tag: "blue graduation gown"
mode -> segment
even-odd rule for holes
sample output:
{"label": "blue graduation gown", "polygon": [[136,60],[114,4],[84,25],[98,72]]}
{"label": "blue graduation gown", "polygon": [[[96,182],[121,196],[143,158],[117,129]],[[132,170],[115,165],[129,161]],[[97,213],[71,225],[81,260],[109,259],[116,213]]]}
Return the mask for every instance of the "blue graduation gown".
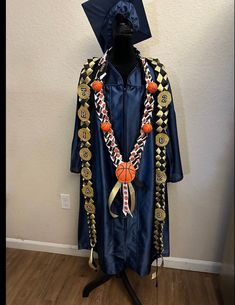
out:
{"label": "blue graduation gown", "polygon": [[[94,199],[96,207],[97,239],[95,250],[98,254],[100,266],[103,272],[111,275],[117,274],[127,266],[143,277],[150,273],[151,264],[156,257],[156,251],[153,244],[153,238],[155,199],[155,146],[156,124],[156,102],[152,123],[155,129],[148,136],[137,175],[138,179],[144,183],[145,189],[133,183],[136,194],[136,207],[133,213],[133,218],[129,216],[125,217],[122,213],[122,196],[120,190],[115,198],[112,207],[112,211],[120,216],[115,219],[110,216],[108,205],[108,197],[117,180],[115,174],[115,168],[111,160],[103,138],[99,120],[96,114],[93,97],[91,100],[90,105],[91,119],[91,148],[92,156],[91,167],[93,175]],[[134,146],[140,130],[145,91],[145,83],[141,67],[137,65],[130,74],[126,86],[124,86],[122,77],[113,65],[109,62],[105,82],[105,95],[111,121],[118,144],[123,155],[123,161],[128,161],[129,155]],[[183,177],[178,141],[174,102],[169,105],[169,113],[168,132],[170,140],[167,146],[167,172],[168,182],[179,182]],[[78,230],[78,249],[90,249],[89,242],[87,220],[82,192],[80,190],[80,208]],[[70,170],[74,173],[80,173],[81,161],[79,155],[79,140],[77,133],[80,123],[76,113],[74,135],[72,144],[71,163]],[[169,256],[169,220],[167,194],[166,195],[166,220],[164,228],[164,256]],[[150,67],[151,74],[155,81],[155,75],[154,70]]]}

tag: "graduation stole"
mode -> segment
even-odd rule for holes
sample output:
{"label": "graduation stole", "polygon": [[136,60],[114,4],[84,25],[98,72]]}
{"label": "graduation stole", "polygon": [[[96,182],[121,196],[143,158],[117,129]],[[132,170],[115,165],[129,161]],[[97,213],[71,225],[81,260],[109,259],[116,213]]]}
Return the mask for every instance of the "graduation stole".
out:
{"label": "graduation stole", "polygon": [[[98,66],[99,68],[95,80],[92,84],[92,87],[95,92],[94,96],[95,98],[95,102],[96,112],[101,123],[101,128],[103,132],[104,140],[114,166],[117,168],[115,172],[117,179],[117,181],[110,194],[108,199],[110,215],[114,218],[119,217],[111,211],[111,205],[119,190],[122,188],[123,198],[123,206],[122,210],[125,217],[128,214],[132,216],[135,206],[135,190],[131,183],[134,179],[139,168],[142,155],[148,135],[153,129],[151,122],[151,120],[153,113],[155,100],[153,94],[157,91],[158,87],[156,83],[154,83],[150,72],[148,64],[145,58],[139,57],[142,64],[145,76],[146,86],[146,94],[144,102],[144,110],[141,122],[140,134],[139,135],[133,149],[130,154],[129,161],[124,163],[124,161],[116,140],[108,112],[107,106],[105,100],[105,95],[103,87],[103,81],[106,75],[106,70],[108,62],[107,59],[108,50],[100,60]],[[129,191],[130,193],[131,203],[129,208]]]}

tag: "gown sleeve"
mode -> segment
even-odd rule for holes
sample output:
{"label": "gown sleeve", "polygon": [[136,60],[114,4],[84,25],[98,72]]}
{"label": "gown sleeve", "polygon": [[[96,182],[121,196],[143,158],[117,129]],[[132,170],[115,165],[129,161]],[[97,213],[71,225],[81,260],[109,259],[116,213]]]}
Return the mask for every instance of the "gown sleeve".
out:
{"label": "gown sleeve", "polygon": [[[76,108],[75,121],[73,137],[71,149],[71,156],[70,167],[70,171],[73,173],[80,173],[81,169],[81,159],[79,155],[80,145],[80,140],[78,136],[78,130],[80,126],[80,120],[77,114],[79,107],[79,97],[77,97],[77,104]],[[79,81],[80,83],[80,78]]]}
{"label": "gown sleeve", "polygon": [[180,153],[178,135],[177,128],[176,113],[174,108],[174,104],[172,92],[171,87],[169,82],[169,86],[168,91],[171,93],[172,97],[172,101],[169,106],[168,123],[168,128],[169,142],[167,146],[167,182],[177,182],[182,180],[183,178],[183,173]]}

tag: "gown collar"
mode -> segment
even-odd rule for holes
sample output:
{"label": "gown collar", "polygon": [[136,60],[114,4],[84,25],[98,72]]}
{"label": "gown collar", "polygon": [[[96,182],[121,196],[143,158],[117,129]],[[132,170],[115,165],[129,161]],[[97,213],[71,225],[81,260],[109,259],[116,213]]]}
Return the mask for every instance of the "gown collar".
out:
{"label": "gown collar", "polygon": [[[123,78],[122,77],[120,73],[115,67],[112,63],[109,62],[108,65],[107,69],[106,84],[109,85],[120,85],[124,86]],[[136,65],[129,74],[128,77],[127,82],[127,86],[140,86],[144,85],[144,82],[140,65],[138,62]]]}

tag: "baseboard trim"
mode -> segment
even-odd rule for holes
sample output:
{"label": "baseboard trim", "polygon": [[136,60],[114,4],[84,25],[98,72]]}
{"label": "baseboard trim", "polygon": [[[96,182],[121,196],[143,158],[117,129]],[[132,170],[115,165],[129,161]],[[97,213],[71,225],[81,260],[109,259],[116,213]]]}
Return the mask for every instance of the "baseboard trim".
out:
{"label": "baseboard trim", "polygon": [[168,268],[179,269],[184,270],[201,272],[210,273],[214,273],[219,274],[221,269],[221,263],[217,262],[200,260],[197,260],[185,258],[171,257],[169,257],[164,259],[164,266]]}
{"label": "baseboard trim", "polygon": [[[6,238],[6,248],[12,248],[28,250],[45,252],[62,254],[76,256],[85,257],[89,257],[89,250],[78,250],[76,245],[56,244],[58,243],[43,242],[30,240],[26,240],[11,238]],[[169,268],[185,270],[201,272],[212,273],[220,273],[221,267],[221,263],[201,260],[197,260],[184,258],[170,257],[164,258],[165,264],[164,262],[165,267]]]}
{"label": "baseboard trim", "polygon": [[75,256],[88,257],[89,255],[89,251],[87,250],[78,250],[76,245],[60,244],[48,242],[35,241],[31,240],[27,240],[11,238],[6,238],[6,247],[9,248],[13,248],[26,250],[37,251],[53,253],[69,255]]}

